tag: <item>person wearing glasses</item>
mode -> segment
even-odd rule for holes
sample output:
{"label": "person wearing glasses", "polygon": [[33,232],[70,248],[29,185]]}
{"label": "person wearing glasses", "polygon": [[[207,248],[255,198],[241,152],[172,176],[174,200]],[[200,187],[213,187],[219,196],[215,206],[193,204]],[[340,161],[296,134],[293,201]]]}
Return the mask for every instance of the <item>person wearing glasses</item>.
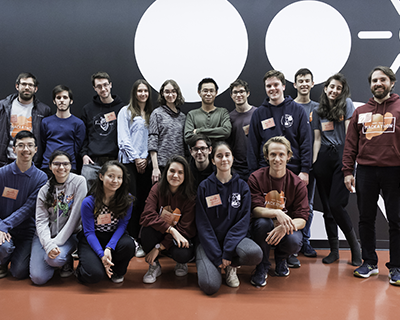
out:
{"label": "person wearing glasses", "polygon": [[151,180],[153,184],[159,181],[163,170],[169,158],[174,155],[185,156],[185,149],[183,136],[183,132],[186,116],[179,108],[186,102],[176,81],[169,79],[162,84],[160,89],[157,101],[158,107],[152,113],[150,117],[149,135],[148,142],[148,151],[150,154],[153,168]]}
{"label": "person wearing glasses", "polygon": [[251,117],[256,108],[248,103],[248,98],[250,94],[248,83],[242,79],[238,79],[231,84],[230,87],[231,98],[235,104],[235,109],[229,113],[230,119],[232,126],[232,131],[229,140],[229,142],[232,148],[234,159],[233,166],[233,170],[239,174],[240,178],[246,181],[250,175],[247,163],[247,138],[249,130]]}
{"label": "person wearing glasses", "polygon": [[82,175],[86,178],[89,190],[97,178],[98,171],[103,164],[110,160],[116,160],[118,156],[117,127],[117,117],[120,109],[125,105],[119,96],[111,94],[112,84],[110,76],[105,72],[96,72],[91,78],[93,87],[97,94],[92,101],[87,104],[83,107],[82,119],[86,127],[86,134],[81,152],[83,162]]}
{"label": "person wearing glasses", "polygon": [[85,178],[70,172],[73,158],[67,152],[60,150],[55,150],[51,155],[49,161],[49,168],[51,173],[51,177],[44,186],[40,189],[36,204],[36,233],[33,238],[30,263],[30,277],[33,283],[37,285],[43,285],[53,277],[55,270],[60,268],[60,277],[70,277],[73,273],[73,259],[71,255],[76,248],[78,243],[77,234],[81,229],[80,222],[80,210],[82,201],[86,195],[87,191]]}
{"label": "person wearing glasses", "polygon": [[[41,136],[40,129],[43,118],[51,115],[51,108],[38,100],[35,95],[38,89],[39,82],[35,76],[31,73],[24,72],[18,75],[15,85],[17,92],[8,96],[4,99],[0,101],[0,167],[10,163],[16,159],[16,155],[13,150],[13,142],[17,133],[23,130],[33,132],[37,141],[41,142]],[[43,152],[43,148],[39,142],[37,151],[34,160],[36,167],[40,168]]]}
{"label": "person wearing glasses", "polygon": [[198,85],[198,93],[201,99],[201,107],[190,111],[187,115],[184,132],[185,142],[189,145],[191,145],[193,140],[197,134],[204,134],[214,143],[215,141],[228,139],[231,133],[231,124],[228,111],[224,108],[215,106],[214,104],[218,91],[218,86],[215,80],[211,78],[203,78]]}
{"label": "person wearing glasses", "polygon": [[49,159],[55,150],[64,150],[71,156],[71,171],[75,173],[77,172],[77,162],[76,160],[79,156],[80,152],[86,132],[85,125],[82,120],[71,114],[70,108],[73,102],[73,94],[71,89],[64,85],[58,85],[53,89],[52,94],[53,102],[57,108],[56,114],[43,119],[41,126],[41,140],[44,150],[43,159],[41,169],[47,173],[50,179],[52,175],[51,170],[49,167]]}
{"label": "person wearing glasses", "polygon": [[35,211],[38,192],[47,180],[46,174],[35,166],[32,160],[38,149],[36,139],[33,133],[27,130],[23,130],[16,134],[13,145],[13,151],[18,158],[12,163],[0,168],[0,262],[0,278],[6,277],[8,273],[8,268],[10,263],[10,272],[12,276],[18,279],[23,279],[29,277],[29,262],[31,251],[32,240],[35,232]]}
{"label": "person wearing glasses", "polygon": [[191,157],[190,162],[190,168],[194,178],[194,185],[196,190],[201,182],[210,176],[215,170],[215,166],[210,160],[210,155],[212,151],[211,141],[208,137],[202,134],[198,134],[192,141],[190,148]]}

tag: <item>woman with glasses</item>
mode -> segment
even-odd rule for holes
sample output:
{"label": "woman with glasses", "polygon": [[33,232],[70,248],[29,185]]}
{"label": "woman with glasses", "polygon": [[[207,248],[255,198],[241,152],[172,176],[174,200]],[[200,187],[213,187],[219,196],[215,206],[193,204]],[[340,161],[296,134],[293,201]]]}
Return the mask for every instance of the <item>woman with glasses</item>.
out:
{"label": "woman with glasses", "polygon": [[180,107],[185,102],[178,84],[173,80],[166,80],[161,86],[157,102],[159,107],[154,110],[150,117],[150,121],[148,147],[150,153],[153,168],[152,175],[152,182],[154,183],[160,180],[162,172],[169,158],[173,155],[185,156],[185,151],[183,135],[184,127],[186,116],[181,112]]}
{"label": "woman with glasses", "polygon": [[77,233],[80,229],[80,211],[81,203],[85,196],[87,191],[85,178],[70,172],[72,158],[66,151],[56,150],[51,155],[49,161],[49,167],[51,172],[51,176],[47,183],[40,189],[37,200],[36,207],[36,233],[33,240],[31,252],[30,269],[30,276],[34,284],[39,285],[44,284],[52,278],[55,270],[60,268],[60,277],[67,277],[73,274],[73,260],[71,254],[76,248],[77,244]]}

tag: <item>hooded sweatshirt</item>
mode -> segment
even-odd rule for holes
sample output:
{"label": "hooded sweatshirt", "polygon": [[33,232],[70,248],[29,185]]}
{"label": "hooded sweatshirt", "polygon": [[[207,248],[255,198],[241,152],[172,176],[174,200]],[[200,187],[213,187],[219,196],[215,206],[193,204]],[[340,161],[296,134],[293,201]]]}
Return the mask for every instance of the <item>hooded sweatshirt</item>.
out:
{"label": "hooded sweatshirt", "polygon": [[92,101],[83,107],[82,121],[85,123],[86,129],[86,135],[81,152],[81,156],[100,157],[105,156],[117,159],[118,154],[117,129],[117,117],[120,110],[124,105],[119,96],[113,95],[114,101],[109,104],[102,103],[99,96],[94,96]]}
{"label": "hooded sweatshirt", "polygon": [[232,179],[224,184],[219,181],[213,172],[207,179],[201,182],[198,189],[198,193],[196,205],[196,225],[200,242],[207,256],[213,264],[217,267],[222,264],[222,259],[232,261],[235,250],[239,242],[245,238],[249,227],[250,217],[251,195],[247,183],[240,179],[238,174],[233,174]]}
{"label": "hooded sweatshirt", "polygon": [[400,166],[400,102],[399,95],[395,94],[391,94],[391,96],[381,104],[377,102],[372,98],[364,105],[356,109],[351,119],[346,137],[343,158],[343,166],[342,170],[345,176],[353,174],[355,161],[361,165],[384,167]]}
{"label": "hooded sweatshirt", "polygon": [[286,166],[296,174],[303,172],[308,173],[311,166],[312,145],[311,130],[309,124],[309,117],[302,106],[293,101],[293,99],[288,95],[283,102],[276,106],[269,103],[268,98],[265,99],[263,103],[253,114],[251,119],[248,137],[247,156],[249,171],[252,172],[267,165],[263,153],[263,146],[269,139],[275,136],[284,136],[289,140],[294,155]]}
{"label": "hooded sweatshirt", "polygon": [[53,249],[64,244],[70,237],[73,233],[77,233],[81,228],[80,223],[81,218],[80,213],[81,204],[87,192],[86,181],[84,177],[70,173],[65,183],[55,185],[53,196],[54,201],[52,206],[48,208],[44,204],[50,184],[50,180],[40,189],[36,205],[36,231],[40,241],[47,255]]}

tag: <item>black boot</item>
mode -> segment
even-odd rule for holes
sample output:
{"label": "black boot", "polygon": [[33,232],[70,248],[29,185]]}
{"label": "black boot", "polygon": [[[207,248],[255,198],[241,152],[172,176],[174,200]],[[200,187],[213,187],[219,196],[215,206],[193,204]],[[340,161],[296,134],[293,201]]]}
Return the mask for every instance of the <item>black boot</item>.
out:
{"label": "black boot", "polygon": [[354,228],[348,233],[345,236],[350,247],[351,251],[352,258],[351,259],[351,265],[356,266],[360,266],[362,263],[362,259],[360,246],[355,233]]}
{"label": "black boot", "polygon": [[339,259],[339,242],[338,238],[329,238],[330,249],[331,251],[328,256],[324,257],[322,260],[322,262],[326,264],[330,264],[334,262]]}

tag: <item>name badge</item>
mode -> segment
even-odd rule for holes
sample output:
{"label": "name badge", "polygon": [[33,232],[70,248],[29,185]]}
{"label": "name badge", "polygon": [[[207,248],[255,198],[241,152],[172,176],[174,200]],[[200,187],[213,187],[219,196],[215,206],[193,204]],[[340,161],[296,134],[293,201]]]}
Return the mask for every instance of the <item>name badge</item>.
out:
{"label": "name badge", "polygon": [[243,126],[242,128],[246,136],[248,135],[249,131],[249,129],[250,125],[245,125],[247,126]]}
{"label": "name badge", "polygon": [[275,127],[274,119],[271,116],[271,118],[261,121],[261,122],[263,129],[264,130]]}
{"label": "name badge", "polygon": [[217,195],[214,195],[206,197],[207,207],[209,208],[223,204],[222,203],[222,202],[219,194],[215,194]]}
{"label": "name badge", "polygon": [[99,225],[110,224],[111,222],[111,214],[109,213],[105,214],[102,214],[97,217],[97,224]]}
{"label": "name badge", "polygon": [[358,124],[363,124],[367,122],[371,122],[372,120],[372,112],[368,112],[368,113],[359,114],[358,120]]}
{"label": "name badge", "polygon": [[322,131],[330,131],[334,130],[334,125],[332,121],[328,121],[330,122],[323,122],[321,123],[322,127]]}
{"label": "name badge", "polygon": [[17,197],[19,190],[7,187],[4,187],[3,194],[2,192],[2,197],[3,197],[15,200],[17,199]]}
{"label": "name badge", "polygon": [[106,122],[110,122],[116,120],[116,116],[114,111],[111,112],[104,115],[104,116],[106,120]]}

